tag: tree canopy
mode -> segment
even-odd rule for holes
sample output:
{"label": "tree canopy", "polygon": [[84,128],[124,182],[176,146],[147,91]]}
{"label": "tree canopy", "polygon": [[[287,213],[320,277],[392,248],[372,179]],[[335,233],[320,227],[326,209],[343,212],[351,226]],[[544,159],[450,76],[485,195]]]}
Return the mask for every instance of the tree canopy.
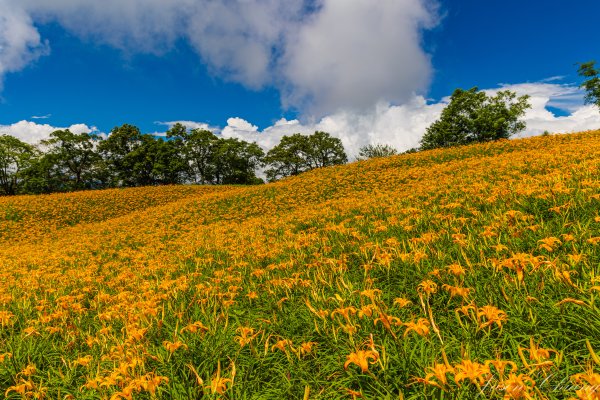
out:
{"label": "tree canopy", "polygon": [[34,147],[14,137],[7,135],[0,135],[0,194],[9,195],[13,195],[18,193],[24,179],[25,173],[35,159],[36,152]]}
{"label": "tree canopy", "polygon": [[364,160],[372,158],[386,157],[398,154],[397,150],[391,146],[386,144],[370,144],[360,148],[357,160]]}
{"label": "tree canopy", "polygon": [[88,188],[93,188],[95,185],[98,163],[101,159],[100,155],[96,152],[95,145],[99,138],[88,133],[75,134],[67,130],[59,130],[51,133],[49,139],[42,141],[42,144],[48,147],[45,157],[49,167],[56,169],[56,175],[60,177],[61,183],[66,190],[80,190]]}
{"label": "tree canopy", "polygon": [[579,64],[578,74],[587,79],[579,86],[586,91],[585,100],[587,104],[594,104],[600,108],[600,69],[595,68],[595,61],[591,61]]}
{"label": "tree canopy", "polygon": [[443,111],[441,117],[428,128],[421,141],[421,150],[469,144],[476,142],[484,142],[508,138],[526,127],[525,123],[520,120],[530,106],[527,95],[518,97],[516,93],[508,90],[500,91],[493,97],[475,87],[468,90],[456,89],[451,96],[449,103]]}
{"label": "tree canopy", "polygon": [[340,139],[332,137],[326,132],[317,131],[313,134],[308,136],[297,133],[290,136],[283,136],[279,144],[269,150],[264,159],[265,165],[269,167],[265,172],[268,180],[273,181],[279,178],[295,175],[317,168],[343,164],[347,162],[347,157]]}

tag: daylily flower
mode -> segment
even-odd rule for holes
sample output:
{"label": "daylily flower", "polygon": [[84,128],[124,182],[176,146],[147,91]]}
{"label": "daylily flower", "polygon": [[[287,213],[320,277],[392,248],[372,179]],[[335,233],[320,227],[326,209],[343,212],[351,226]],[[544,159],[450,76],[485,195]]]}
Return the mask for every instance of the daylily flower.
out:
{"label": "daylily flower", "polygon": [[[374,364],[379,358],[379,353],[375,351],[371,350],[359,350],[359,351],[352,353],[348,355],[344,367],[347,371],[349,365],[354,364],[358,365],[363,373],[368,371],[369,364]],[[369,360],[373,360],[370,363]]]}

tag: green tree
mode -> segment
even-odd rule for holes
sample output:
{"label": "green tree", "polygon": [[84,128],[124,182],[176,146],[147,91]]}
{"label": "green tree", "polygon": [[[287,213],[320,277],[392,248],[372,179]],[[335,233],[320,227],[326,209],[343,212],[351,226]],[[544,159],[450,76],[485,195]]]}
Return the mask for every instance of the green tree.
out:
{"label": "green tree", "polygon": [[327,132],[317,131],[308,137],[306,157],[309,169],[319,168],[347,163],[348,159],[342,143],[340,139],[332,137]]}
{"label": "green tree", "polygon": [[215,134],[208,130],[194,129],[188,132],[185,126],[177,123],[167,132],[167,136],[176,146],[183,161],[183,167],[187,174],[188,179],[194,183],[203,184],[213,183],[215,177],[215,165],[214,160],[216,147],[219,139]]}
{"label": "green tree", "polygon": [[356,160],[364,160],[372,158],[385,157],[392,156],[398,154],[397,150],[391,146],[386,144],[370,144],[359,148],[359,154]]}
{"label": "green tree", "polygon": [[138,178],[135,174],[140,169],[135,166],[141,162],[139,153],[133,153],[144,145],[143,137],[139,129],[133,125],[125,124],[121,126],[113,128],[107,139],[101,142],[98,146],[98,150],[105,160],[110,173],[111,186],[136,186]]}
{"label": "green tree", "polygon": [[159,138],[149,143],[150,147],[146,149],[147,156],[152,164],[152,168],[150,176],[151,184],[179,184],[184,183],[187,179],[188,170],[185,161],[181,152],[181,145],[175,140],[165,140]]}
{"label": "green tree", "polygon": [[306,160],[306,155],[308,144],[307,136],[297,133],[290,136],[283,136],[280,143],[267,152],[264,162],[270,168],[265,171],[268,180],[273,181],[281,177],[297,175],[309,169]]}
{"label": "green tree", "polygon": [[49,139],[45,140],[40,143],[48,148],[45,155],[48,162],[53,164],[62,181],[64,190],[80,190],[84,189],[97,188],[102,186],[96,178],[101,157],[96,150],[96,144],[99,140],[98,136],[87,133],[75,134],[67,130],[58,130],[51,133]]}
{"label": "green tree", "polygon": [[489,96],[475,87],[469,90],[456,89],[451,97],[450,102],[442,112],[441,118],[428,127],[426,132],[421,141],[421,149],[426,150],[441,147],[447,147],[478,142],[484,142],[508,138],[517,132],[523,130],[526,126],[524,122],[520,120],[530,106],[527,95],[518,97],[514,92],[508,90],[500,91],[494,96]]}
{"label": "green tree", "polygon": [[269,167],[265,172],[268,180],[273,181],[281,177],[292,176],[312,169],[343,164],[347,162],[347,157],[340,139],[331,137],[328,133],[317,131],[312,135],[308,136],[297,133],[290,136],[283,136],[279,144],[272,148],[267,154],[265,158],[265,165]]}
{"label": "green tree", "polygon": [[218,139],[214,146],[214,151],[212,154],[212,167],[214,167],[214,177],[211,183],[218,184],[253,184],[262,183],[262,180],[256,176],[256,169],[261,165],[264,155],[263,150],[255,143],[250,143],[233,138],[226,139]]}
{"label": "green tree", "polygon": [[34,161],[29,168],[24,171],[25,178],[23,184],[23,192],[31,194],[42,194],[66,191],[69,187],[66,187],[62,174],[55,161],[55,158],[50,154],[45,154],[40,152],[38,156]]}
{"label": "green tree", "polygon": [[36,153],[34,146],[28,144],[10,135],[0,135],[0,194],[9,195],[13,195],[19,193],[24,180],[26,177],[26,172],[35,161]]}
{"label": "green tree", "polygon": [[588,62],[579,64],[578,74],[587,79],[580,85],[586,92],[585,100],[587,104],[594,104],[600,108],[600,70],[595,67],[595,61]]}
{"label": "green tree", "polygon": [[98,144],[98,149],[105,161],[108,168],[111,172],[110,180],[113,186],[141,186],[180,183],[183,179],[183,164],[180,158],[176,144],[162,139],[156,139],[153,135],[142,134],[138,128],[132,125],[126,124],[112,130],[108,138]]}

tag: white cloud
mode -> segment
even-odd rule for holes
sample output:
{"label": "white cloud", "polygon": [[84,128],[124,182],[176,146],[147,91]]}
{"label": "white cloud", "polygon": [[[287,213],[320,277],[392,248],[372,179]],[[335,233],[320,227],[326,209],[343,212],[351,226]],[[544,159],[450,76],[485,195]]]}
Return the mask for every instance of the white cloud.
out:
{"label": "white cloud", "polygon": [[214,131],[219,129],[206,123],[186,120],[178,120],[176,121],[156,121],[154,124],[167,126],[170,130],[173,126],[178,123],[185,126],[189,129],[196,129]]}
{"label": "white cloud", "polygon": [[318,121],[304,124],[297,120],[289,120],[281,119],[271,126],[261,131],[246,121],[239,118],[230,118],[227,125],[220,133],[225,137],[233,137],[249,141],[255,141],[262,147],[267,150],[277,145],[283,136],[296,133],[311,134],[317,131],[324,131],[329,133],[333,136],[341,139],[347,152],[351,157],[357,155],[360,147],[370,143],[382,143],[389,144],[401,150],[417,147],[420,139],[425,130],[439,115],[444,105],[440,103],[428,105],[422,96],[414,96],[410,101],[402,105],[393,105],[381,103],[365,112],[340,111],[324,117]]}
{"label": "white cloud", "polygon": [[[527,124],[527,129],[515,137],[523,137],[541,134],[545,131],[561,133],[575,132],[600,128],[600,110],[592,105],[584,105],[584,92],[576,86],[568,84],[549,83],[545,80],[539,83],[505,84],[499,88],[488,92],[493,92],[506,89],[514,91],[520,95],[529,95],[532,108],[527,111],[524,119]],[[558,117],[545,107],[551,107],[566,111],[568,115]]]}
{"label": "white cloud", "polygon": [[433,25],[436,19],[422,0],[354,0],[330,0],[323,2],[322,10],[304,25],[292,38],[285,54],[283,71],[285,80],[289,85],[285,100],[295,106],[308,104],[308,109],[318,116],[337,111],[342,108],[364,110],[381,101],[402,103],[410,99],[415,92],[423,91],[428,87],[431,71],[430,60],[420,47],[419,33],[422,28]]}
{"label": "white cloud", "polygon": [[42,41],[40,35],[33,25],[30,16],[19,7],[15,7],[12,1],[8,0],[0,0],[0,90],[2,89],[4,74],[17,71],[22,69],[42,55],[49,53],[49,47],[47,42]]}
{"label": "white cloud", "polygon": [[[311,134],[316,130],[328,132],[333,136],[341,139],[348,154],[351,158],[357,155],[360,147],[372,143],[388,144],[402,151],[418,146],[419,142],[427,127],[436,120],[447,103],[448,98],[444,98],[441,102],[430,104],[421,96],[414,96],[403,105],[393,105],[381,102],[365,111],[360,112],[340,111],[328,115],[318,120],[303,123],[298,120],[281,119],[265,129],[261,130],[250,122],[238,117],[228,118],[226,126],[221,129],[202,122],[180,120],[156,123],[170,127],[178,122],[190,128],[208,129],[228,138],[236,138],[257,143],[267,151],[277,145],[283,136],[296,133]],[[597,107],[583,104],[582,94],[576,86],[542,82],[506,85],[485,91],[491,94],[504,89],[515,90],[519,95],[530,94],[532,107],[524,117],[528,128],[516,137],[539,135],[546,130],[553,133],[568,133],[600,128],[600,111]],[[50,133],[57,129],[66,129],[28,121],[21,121],[11,125],[0,125],[0,134],[10,134],[31,143],[47,138]],[[74,132],[97,132],[97,128],[77,123],[67,128]],[[572,112],[565,116],[556,116],[545,108],[550,105]]]}
{"label": "white cloud", "polygon": [[420,46],[422,30],[437,23],[433,0],[141,0],[107,0],[99,1],[77,0],[0,0],[0,45],[7,42],[9,51],[0,58],[8,60],[8,67],[0,68],[0,75],[22,68],[41,54],[44,47],[34,23],[57,22],[71,33],[85,40],[106,44],[133,53],[138,52],[160,54],[169,50],[179,40],[186,40],[198,53],[201,59],[215,75],[256,89],[271,85],[281,90],[283,103],[320,116],[345,108],[355,107],[365,109],[382,100],[394,103],[407,101],[415,92],[426,89],[431,71],[429,59]]}
{"label": "white cloud", "polygon": [[23,120],[10,125],[0,125],[0,135],[4,134],[14,136],[27,143],[35,144],[42,140],[49,138],[50,133],[59,130],[69,129],[72,132],[78,134],[86,132],[97,132],[97,128],[82,124],[74,124],[68,127],[55,127],[48,124],[39,124],[29,121]]}
{"label": "white cloud", "polygon": [[[222,131],[223,137],[234,137],[250,141],[255,141],[267,150],[278,144],[282,136],[297,133],[310,134],[317,130],[325,131],[341,139],[349,156],[356,156],[360,147],[372,143],[388,144],[402,151],[418,146],[421,138],[429,125],[438,119],[449,98],[444,98],[440,103],[428,104],[422,96],[415,96],[404,105],[393,105],[382,103],[366,111],[360,112],[339,111],[322,118],[318,122],[301,124],[298,120],[279,120],[275,124],[260,131],[248,122],[238,118],[229,119],[228,124]],[[520,95],[529,94],[532,108],[528,110],[524,118],[527,125],[526,130],[515,137],[524,137],[538,135],[546,131],[554,133],[568,133],[600,128],[600,111],[597,107],[583,105],[583,95],[576,86],[542,82],[507,85],[485,91],[491,94],[506,89],[515,91]],[[546,109],[547,105],[571,112],[568,116],[557,116]]]}

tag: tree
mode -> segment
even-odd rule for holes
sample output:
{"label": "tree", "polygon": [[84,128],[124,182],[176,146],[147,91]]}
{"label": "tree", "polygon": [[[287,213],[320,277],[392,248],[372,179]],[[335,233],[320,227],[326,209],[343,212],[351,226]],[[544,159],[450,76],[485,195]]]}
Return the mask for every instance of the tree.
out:
{"label": "tree", "polygon": [[600,70],[595,68],[595,61],[592,61],[584,63],[580,63],[578,73],[581,77],[588,78],[579,86],[587,92],[585,98],[586,104],[594,104],[600,108]]}
{"label": "tree", "polygon": [[96,178],[98,163],[102,160],[96,149],[96,142],[100,140],[97,136],[87,133],[75,134],[68,130],[58,130],[51,133],[50,138],[41,142],[43,145],[48,147],[45,157],[48,157],[48,162],[54,165],[63,182],[63,186],[64,190],[78,190],[101,187]]}
{"label": "tree", "polygon": [[356,160],[364,160],[372,158],[386,157],[398,154],[397,150],[389,145],[383,144],[371,144],[364,146],[359,149],[359,154]]}
{"label": "tree", "polygon": [[111,186],[135,186],[137,179],[134,173],[136,172],[135,164],[139,162],[133,154],[137,149],[143,145],[143,138],[141,133],[137,127],[127,124],[113,128],[108,138],[100,143],[98,147],[99,152],[103,157],[110,171]]}
{"label": "tree", "polygon": [[308,137],[306,155],[307,163],[310,169],[320,168],[329,166],[345,164],[348,160],[342,143],[340,139],[332,137],[327,132],[317,131]]}
{"label": "tree", "polygon": [[306,155],[308,144],[307,136],[297,133],[291,136],[283,136],[280,143],[267,152],[264,162],[271,168],[266,170],[266,176],[269,181],[274,181],[280,177],[293,176],[308,170]]}
{"label": "tree", "polygon": [[178,183],[182,180],[183,170],[176,147],[172,144],[161,139],[157,139],[151,135],[142,134],[138,128],[132,125],[125,124],[112,130],[108,138],[98,145],[98,150],[104,158],[111,173],[110,179],[113,186],[141,186],[172,183]]}
{"label": "tree", "polygon": [[149,155],[151,156],[153,164],[151,177],[154,184],[180,184],[187,181],[188,170],[178,142],[171,140],[165,140],[159,138],[153,142]]}
{"label": "tree", "polygon": [[494,96],[489,96],[475,87],[469,90],[456,89],[451,97],[450,102],[442,112],[441,118],[428,127],[426,132],[421,141],[421,149],[426,150],[441,147],[447,147],[478,142],[486,142],[501,139],[507,139],[515,133],[526,128],[525,122],[519,120],[530,106],[527,95],[518,97],[514,92],[508,90],[500,91]]}
{"label": "tree", "polygon": [[31,194],[44,194],[65,191],[69,189],[66,186],[62,175],[57,165],[53,156],[49,154],[40,153],[40,156],[36,158],[29,168],[24,171],[25,178],[23,184],[23,192]]}
{"label": "tree", "polygon": [[262,180],[256,176],[256,170],[263,160],[264,154],[263,150],[255,143],[249,143],[232,137],[227,139],[218,139],[214,144],[212,158],[211,168],[214,168],[214,177],[211,183],[218,184],[255,184],[262,183]]}
{"label": "tree", "polygon": [[317,131],[312,135],[308,136],[297,133],[291,136],[283,136],[279,144],[271,149],[267,154],[265,158],[265,165],[271,167],[266,170],[266,175],[269,181],[273,181],[281,177],[296,175],[303,172],[317,168],[343,164],[347,162],[347,157],[340,139],[331,137],[328,133]]}
{"label": "tree", "polygon": [[199,129],[193,129],[188,132],[185,126],[177,123],[167,132],[167,136],[174,144],[178,149],[184,164],[188,179],[195,183],[202,184],[207,184],[212,182],[215,178],[214,154],[218,141],[218,137],[210,131]]}
{"label": "tree", "polygon": [[25,172],[30,168],[36,157],[36,151],[34,147],[10,135],[0,135],[0,194],[11,195],[19,193],[23,182],[26,176]]}

